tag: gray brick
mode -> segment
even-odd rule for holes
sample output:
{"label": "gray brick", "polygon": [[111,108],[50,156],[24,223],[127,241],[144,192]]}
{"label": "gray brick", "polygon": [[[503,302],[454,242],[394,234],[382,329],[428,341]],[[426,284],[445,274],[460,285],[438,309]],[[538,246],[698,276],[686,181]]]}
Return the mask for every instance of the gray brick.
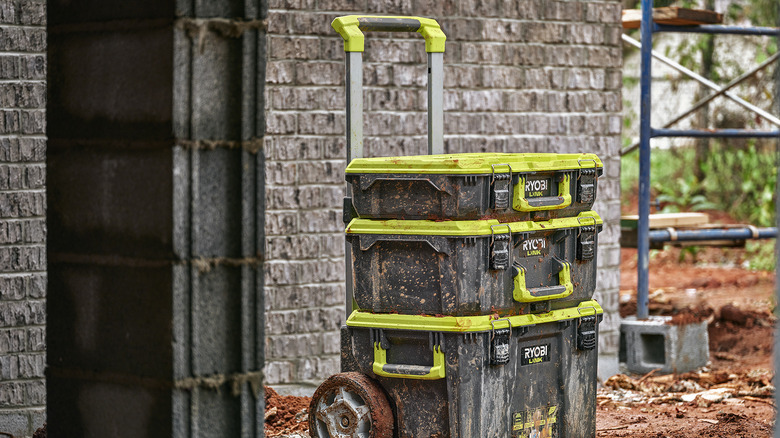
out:
{"label": "gray brick", "polygon": [[43,110],[37,111],[33,110],[31,111],[20,111],[20,119],[21,133],[26,135],[45,134],[46,130],[46,122],[45,113]]}
{"label": "gray brick", "polygon": [[319,39],[315,37],[304,38],[298,36],[294,37],[271,37],[269,41],[269,49],[270,59],[282,59],[286,60],[301,59],[317,59],[319,55],[320,43]]}
{"label": "gray brick", "polygon": [[0,302],[0,327],[6,327],[40,325],[44,324],[46,320],[45,303],[38,301],[16,302],[12,301],[10,302]]}
{"label": "gray brick", "polygon": [[267,235],[283,235],[292,234],[298,232],[298,217],[297,212],[271,212],[266,215],[266,227],[265,231]]}
{"label": "gray brick", "polygon": [[292,382],[295,381],[294,376],[294,363],[290,361],[270,361],[266,363],[264,371],[265,383],[269,385]]}
{"label": "gray brick", "polygon": [[324,63],[300,62],[295,65],[295,80],[297,84],[304,85],[343,85],[344,81],[344,68],[342,64],[328,62]]}
{"label": "gray brick", "polygon": [[28,83],[26,84],[10,84],[4,87],[0,96],[0,106],[4,108],[41,108],[45,106],[46,90],[44,84],[34,83]]}
{"label": "gray brick", "polygon": [[[28,416],[25,412],[17,410],[10,410],[6,411],[0,410],[0,425],[2,425],[2,431],[17,437],[27,436],[31,435],[31,429]],[[12,3],[10,2],[3,2],[3,4]],[[0,8],[0,14],[2,11]]]}
{"label": "gray brick", "polygon": [[[19,63],[20,57],[17,55],[2,55],[0,58],[0,79],[15,79],[19,78]],[[2,13],[2,9],[0,9],[0,14]],[[0,8],[4,7],[0,5]]]}
{"label": "gray brick", "polygon": [[2,382],[0,385],[0,407],[9,407],[22,406],[25,401],[25,386],[21,383]]}
{"label": "gray brick", "polygon": [[19,76],[21,79],[32,80],[45,80],[47,72],[46,61],[45,55],[24,55],[19,57]]}
{"label": "gray brick", "polygon": [[345,133],[346,119],[344,114],[336,114],[332,112],[326,113],[302,113],[298,114],[298,133],[303,134],[318,134],[322,135],[333,134],[340,134]]}
{"label": "gray brick", "polygon": [[0,138],[0,162],[41,162],[45,160],[46,146],[45,140],[41,138]]}
{"label": "gray brick", "polygon": [[266,72],[266,80],[268,84],[288,84],[294,82],[295,72],[295,63],[291,61],[272,61],[267,63]]}
{"label": "gray brick", "polygon": [[297,179],[297,172],[298,164],[289,162],[267,162],[265,170],[265,180],[268,185],[293,185]]}
{"label": "gray brick", "polygon": [[0,192],[0,218],[16,218],[38,216],[43,216],[45,213],[45,197],[44,193],[38,192],[22,192],[4,193]]}
{"label": "gray brick", "polygon": [[0,247],[0,272],[9,272],[42,271],[46,269],[46,255],[45,248],[41,247]]}
{"label": "gray brick", "polygon": [[[44,352],[46,349],[46,332],[44,327],[31,327],[27,329],[26,338],[27,343],[26,346],[22,345],[23,351],[34,352]],[[0,352],[2,349],[2,335],[0,335]]]}
{"label": "gray brick", "polygon": [[28,348],[27,337],[27,332],[23,329],[0,329],[0,354],[18,353],[32,350]]}
{"label": "gray brick", "polygon": [[329,357],[325,358],[316,357],[301,359],[298,364],[296,376],[300,381],[309,381],[315,379],[319,379],[319,376],[324,375],[331,375],[339,372],[340,366],[340,359],[337,357]]}

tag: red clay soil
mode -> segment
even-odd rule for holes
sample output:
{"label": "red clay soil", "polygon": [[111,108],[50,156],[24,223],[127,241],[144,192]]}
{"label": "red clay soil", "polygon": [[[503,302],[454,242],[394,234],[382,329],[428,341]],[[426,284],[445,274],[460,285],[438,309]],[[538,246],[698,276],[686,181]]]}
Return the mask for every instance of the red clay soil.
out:
{"label": "red clay soil", "polygon": [[281,396],[276,391],[269,387],[265,387],[265,437],[284,437],[294,433],[304,432],[308,434],[308,409],[311,397]]}
{"label": "red clay soil", "polygon": [[[597,437],[675,438],[710,437],[770,437],[775,420],[774,389],[770,384],[773,376],[772,354],[775,319],[772,314],[774,306],[774,272],[756,272],[741,267],[746,253],[741,249],[706,248],[695,253],[667,247],[664,251],[655,253],[650,261],[650,314],[672,315],[675,321],[682,322],[707,320],[711,363],[702,372],[676,376],[621,376],[627,382],[643,382],[645,386],[665,380],[666,386],[651,388],[647,398],[621,400],[620,394],[637,394],[629,390],[604,388],[599,393],[597,416]],[[636,311],[636,250],[621,249],[621,316],[634,315]],[[716,403],[707,402],[699,396],[691,402],[681,401],[681,391],[698,393],[715,388],[724,388],[732,391],[732,396]]]}

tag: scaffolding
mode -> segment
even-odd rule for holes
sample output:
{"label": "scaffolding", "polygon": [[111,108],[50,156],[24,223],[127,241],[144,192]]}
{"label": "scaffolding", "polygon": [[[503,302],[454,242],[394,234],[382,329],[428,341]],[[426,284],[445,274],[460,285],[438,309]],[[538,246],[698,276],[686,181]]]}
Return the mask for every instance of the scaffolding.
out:
{"label": "scaffolding", "polygon": [[[747,73],[721,87],[652,50],[653,33],[670,32],[766,36],[780,38],[780,28],[758,27],[743,27],[719,25],[697,25],[687,26],[665,25],[654,22],[652,0],[641,0],[641,8],[640,43],[625,35],[622,40],[639,48],[641,53],[640,92],[640,125],[639,142],[622,151],[622,155],[639,148],[639,201],[637,243],[638,260],[637,267],[637,318],[641,320],[649,318],[649,252],[651,239],[655,241],[686,240],[700,240],[712,232],[683,232],[672,230],[651,233],[649,227],[650,205],[650,142],[652,138],[663,137],[714,138],[780,138],[779,118],[741,99],[728,90],[777,60],[778,53]],[[716,91],[716,93],[698,102],[689,110],[673,119],[662,128],[653,128],[651,124],[651,109],[652,61],[654,57]],[[670,129],[673,125],[705,105],[711,100],[721,95],[725,96],[764,118],[777,127],[772,130],[729,129]],[[719,236],[727,239],[764,238],[777,238],[777,228],[757,229],[753,226],[737,230],[731,230]]]}

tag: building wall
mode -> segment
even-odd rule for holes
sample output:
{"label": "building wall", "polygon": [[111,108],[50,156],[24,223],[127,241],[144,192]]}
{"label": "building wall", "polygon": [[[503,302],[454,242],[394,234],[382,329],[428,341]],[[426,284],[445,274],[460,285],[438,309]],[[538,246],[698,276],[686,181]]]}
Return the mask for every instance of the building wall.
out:
{"label": "building wall", "polygon": [[0,432],[12,433],[16,436],[29,436],[44,423],[45,411],[45,336],[46,282],[45,161],[46,145],[45,130],[46,80],[46,10],[44,0],[8,0],[0,3],[0,374]]}
{"label": "building wall", "polygon": [[[595,295],[608,312],[601,326],[601,372],[608,375],[617,370],[619,259],[619,155],[621,124],[621,4],[617,1],[396,0],[392,1],[306,0],[269,0],[267,81],[266,85],[266,288],[266,383],[280,386],[312,384],[339,370],[338,327],[344,320],[344,251],[341,209],[344,189],[345,141],[344,54],[342,40],[329,26],[335,16],[358,13],[430,16],[438,20],[447,36],[445,59],[445,152],[595,152],[606,164],[595,208],[607,222],[600,237],[598,290]],[[427,150],[425,49],[419,35],[371,34],[366,40],[364,83],[366,156],[423,154]]]}

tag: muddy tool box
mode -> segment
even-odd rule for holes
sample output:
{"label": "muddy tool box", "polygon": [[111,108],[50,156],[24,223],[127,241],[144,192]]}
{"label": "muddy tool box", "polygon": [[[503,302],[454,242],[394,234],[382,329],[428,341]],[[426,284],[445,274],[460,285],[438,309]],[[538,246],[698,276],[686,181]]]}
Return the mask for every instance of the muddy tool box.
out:
{"label": "muddy tool box", "polygon": [[[402,438],[436,437],[440,438],[515,437],[581,438],[595,436],[597,336],[602,310],[595,301],[586,301],[574,307],[537,315],[524,315],[495,319],[491,316],[441,317],[383,314],[355,311],[342,330],[342,373],[330,378],[315,392],[309,417],[314,436],[328,436],[328,424],[357,424],[370,421],[373,430],[395,429],[395,437]],[[394,419],[380,414],[391,409]]]}
{"label": "muddy tool box", "polygon": [[598,233],[602,226],[602,219],[594,212],[588,211],[571,218],[503,223],[493,220],[469,221],[431,221],[354,219],[347,228],[347,241],[351,245],[352,291],[358,308],[375,312],[462,316],[467,315],[537,313],[574,305],[592,297],[596,283]]}
{"label": "muddy tool box", "polygon": [[591,209],[596,197],[598,176],[602,173],[603,164],[595,154],[516,153],[473,153],[467,154],[352,159],[346,170],[346,179],[351,188],[351,200],[352,214],[362,218],[413,219],[456,219],[463,220],[491,218],[503,221],[535,220],[573,216]]}

